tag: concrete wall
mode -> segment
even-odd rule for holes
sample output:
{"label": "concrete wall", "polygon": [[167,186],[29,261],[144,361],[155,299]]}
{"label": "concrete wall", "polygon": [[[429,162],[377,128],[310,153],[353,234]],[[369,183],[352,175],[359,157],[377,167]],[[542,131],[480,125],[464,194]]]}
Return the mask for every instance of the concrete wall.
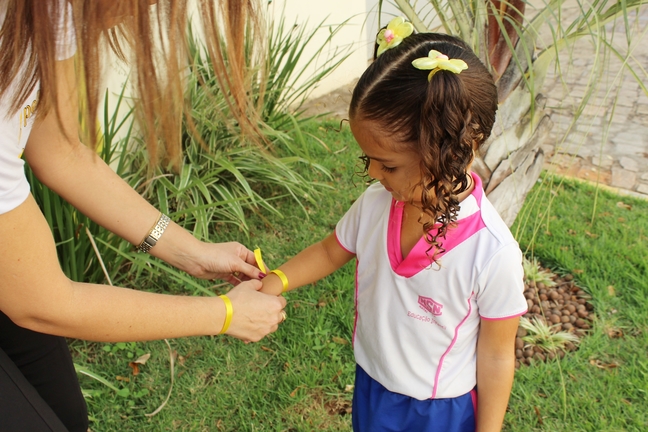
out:
{"label": "concrete wall", "polygon": [[[375,37],[378,27],[378,0],[329,0],[325,1],[293,0],[271,0],[266,4],[268,16],[277,20],[283,15],[287,25],[305,26],[307,30],[315,29],[322,24],[309,44],[303,57],[307,59],[316,53],[320,55],[318,61],[305,70],[302,80],[311,76],[336,48],[348,49],[349,57],[329,76],[320,82],[310,95],[312,99],[344,86],[356,80],[367,66],[372,56]],[[126,83],[129,72],[128,67],[113,57],[107,70],[107,86],[110,94],[109,105],[114,108],[119,93]],[[395,6],[384,2],[380,26],[384,25],[394,16],[399,15]],[[343,23],[343,25],[330,44],[322,49],[330,31]],[[100,113],[101,119],[104,113]]]}
{"label": "concrete wall", "polygon": [[[321,52],[319,64],[323,62],[335,47],[349,49],[350,55],[333,74],[321,82],[313,93],[312,98],[345,85],[359,77],[366,67],[371,56],[375,37],[378,27],[378,0],[330,0],[321,2],[298,0],[272,0],[266,4],[268,16],[277,20],[283,15],[287,24],[302,26],[314,30],[320,23],[324,24],[317,31],[316,37],[310,43],[304,56],[306,58],[319,51],[327,38],[330,30],[343,23],[343,27],[334,38],[331,45]],[[111,92],[118,92],[123,86],[128,75],[128,68],[114,58],[109,67],[107,85]],[[383,6],[383,17],[381,25],[397,14],[395,7],[386,2]],[[316,70],[317,64],[306,70],[307,77]]]}
{"label": "concrete wall", "polygon": [[[357,79],[365,69],[371,57],[378,26],[377,10],[378,6],[378,0],[330,0],[321,2],[298,0],[274,0],[268,4],[268,15],[277,19],[283,15],[287,23],[294,23],[314,30],[323,21],[323,26],[317,31],[317,35],[308,47],[308,53],[317,52],[324,43],[331,29],[343,23],[343,27],[334,38],[331,45],[321,53],[323,61],[336,47],[349,49],[350,55],[331,75],[321,81],[310,97],[316,97],[341,87]],[[383,24],[396,13],[395,7],[386,2],[383,6]],[[307,71],[307,76],[315,72],[316,66]]]}

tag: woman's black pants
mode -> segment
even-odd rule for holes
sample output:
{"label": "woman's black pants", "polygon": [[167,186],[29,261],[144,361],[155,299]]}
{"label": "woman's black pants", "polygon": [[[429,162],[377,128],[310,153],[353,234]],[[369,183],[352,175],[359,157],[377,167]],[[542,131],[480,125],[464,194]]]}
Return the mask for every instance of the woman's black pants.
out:
{"label": "woman's black pants", "polygon": [[86,432],[88,428],[87,408],[81,392],[68,347],[64,338],[35,332],[15,325],[4,313],[0,312],[0,432],[30,432],[53,431]]}

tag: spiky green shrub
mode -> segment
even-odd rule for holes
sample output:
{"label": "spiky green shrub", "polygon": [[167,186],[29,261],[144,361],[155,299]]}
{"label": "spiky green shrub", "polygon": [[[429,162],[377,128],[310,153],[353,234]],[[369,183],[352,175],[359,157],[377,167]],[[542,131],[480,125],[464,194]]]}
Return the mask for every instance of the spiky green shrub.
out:
{"label": "spiky green shrub", "polygon": [[580,340],[577,336],[572,333],[560,330],[560,326],[550,326],[541,319],[534,318],[530,319],[523,317],[520,320],[520,326],[527,331],[527,335],[521,338],[527,346],[537,347],[546,352],[554,352],[559,349],[565,349],[567,343],[578,344]]}
{"label": "spiky green shrub", "polygon": [[525,257],[523,259],[523,266],[525,278],[527,282],[543,283],[547,287],[553,286],[557,283],[551,278],[555,275],[549,271],[542,269],[536,257],[529,259]]}

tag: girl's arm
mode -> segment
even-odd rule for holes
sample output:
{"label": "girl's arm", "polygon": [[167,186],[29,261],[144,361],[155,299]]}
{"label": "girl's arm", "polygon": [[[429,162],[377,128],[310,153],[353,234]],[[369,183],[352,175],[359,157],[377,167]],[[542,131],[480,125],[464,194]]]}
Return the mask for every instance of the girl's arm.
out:
{"label": "girl's arm", "polygon": [[[334,232],[321,241],[312,245],[305,249],[278,268],[286,275],[289,283],[288,291],[314,282],[334,272],[356,256],[350,253],[340,246]],[[278,295],[282,293],[283,287],[281,279],[275,273],[269,273],[263,280],[262,292]]]}
{"label": "girl's arm", "polygon": [[477,389],[478,395],[477,418],[477,432],[501,431],[501,429],[512,386],[515,367],[514,343],[519,321],[519,317],[501,320],[481,320],[477,349]]}

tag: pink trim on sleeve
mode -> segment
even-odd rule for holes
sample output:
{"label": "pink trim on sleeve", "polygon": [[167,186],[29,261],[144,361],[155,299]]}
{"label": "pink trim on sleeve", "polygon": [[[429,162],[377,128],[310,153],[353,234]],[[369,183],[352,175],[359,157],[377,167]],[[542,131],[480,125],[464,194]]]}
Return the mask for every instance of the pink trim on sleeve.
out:
{"label": "pink trim on sleeve", "polygon": [[352,342],[352,346],[354,346],[355,342],[357,326],[358,318],[358,271],[359,263],[356,257],[355,281],[354,296],[354,303],[355,309],[354,320],[353,331]]}
{"label": "pink trim on sleeve", "polygon": [[508,316],[494,318],[490,318],[482,316],[480,316],[481,319],[489,321],[497,321],[510,319],[522,316],[528,312],[528,309],[523,310],[525,311],[519,313]]}
{"label": "pink trim on sleeve", "polygon": [[443,362],[446,356],[450,351],[456,342],[458,337],[458,333],[461,326],[463,325],[470,315],[472,311],[472,306],[471,301],[474,295],[473,292],[467,300],[468,306],[468,310],[465,316],[455,329],[453,338],[450,344],[446,350],[441,357],[439,362],[435,376],[433,392],[431,398],[434,399],[436,395],[438,387],[438,383],[440,374],[443,364]]}
{"label": "pink trim on sleeve", "polygon": [[336,240],[340,247],[350,254],[355,255],[355,252],[353,252],[347,249],[341,242],[338,237],[337,232],[336,230],[335,232],[335,236]]}

